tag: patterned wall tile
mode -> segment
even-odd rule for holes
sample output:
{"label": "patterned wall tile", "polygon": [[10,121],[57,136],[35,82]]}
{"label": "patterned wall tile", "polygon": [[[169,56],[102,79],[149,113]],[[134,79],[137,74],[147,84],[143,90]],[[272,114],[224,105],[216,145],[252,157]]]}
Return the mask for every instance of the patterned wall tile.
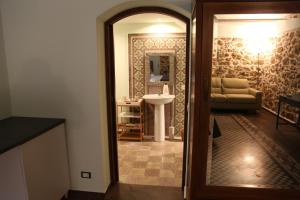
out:
{"label": "patterned wall tile", "polygon": [[175,135],[180,135],[180,131],[184,129],[184,115],[185,93],[184,87],[185,85],[186,76],[185,72],[186,68],[186,38],[185,34],[167,34],[162,36],[153,34],[129,34],[129,68],[130,73],[129,77],[130,85],[130,96],[143,96],[146,90],[145,81],[145,56],[147,51],[169,51],[171,50],[175,52],[175,66],[175,92],[175,110],[174,117]]}

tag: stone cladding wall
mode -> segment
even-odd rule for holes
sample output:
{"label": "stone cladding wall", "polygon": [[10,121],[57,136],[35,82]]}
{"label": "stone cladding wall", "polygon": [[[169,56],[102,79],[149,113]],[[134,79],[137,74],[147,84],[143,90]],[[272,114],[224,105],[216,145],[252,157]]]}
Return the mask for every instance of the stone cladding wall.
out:
{"label": "stone cladding wall", "polygon": [[[245,78],[249,80],[250,86],[263,92],[263,106],[277,113],[278,99],[279,95],[283,95],[294,94],[300,87],[300,28],[284,32],[280,37],[274,38],[269,38],[274,47],[273,51],[268,53],[262,53],[258,55],[254,55],[247,50],[247,44],[245,40],[241,38],[214,38],[212,77],[228,77]],[[293,121],[297,119],[298,110],[290,106],[284,105],[281,110],[281,114],[285,117]]]}

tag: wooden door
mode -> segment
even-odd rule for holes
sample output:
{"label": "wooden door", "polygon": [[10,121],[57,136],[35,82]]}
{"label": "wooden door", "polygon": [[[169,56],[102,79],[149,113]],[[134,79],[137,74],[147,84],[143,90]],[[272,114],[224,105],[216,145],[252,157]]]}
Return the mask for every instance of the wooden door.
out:
{"label": "wooden door", "polygon": [[240,1],[232,0],[228,1],[222,0],[199,0],[194,2],[192,20],[192,29],[191,74],[191,81],[190,108],[191,112],[190,119],[190,134],[189,159],[188,168],[189,172],[188,179],[188,199],[275,199],[300,199],[300,191],[291,189],[254,188],[252,187],[230,187],[206,185],[206,179],[208,144],[210,104],[210,89],[212,60],[213,30],[214,14],[235,14],[290,13],[300,13],[300,1]]}

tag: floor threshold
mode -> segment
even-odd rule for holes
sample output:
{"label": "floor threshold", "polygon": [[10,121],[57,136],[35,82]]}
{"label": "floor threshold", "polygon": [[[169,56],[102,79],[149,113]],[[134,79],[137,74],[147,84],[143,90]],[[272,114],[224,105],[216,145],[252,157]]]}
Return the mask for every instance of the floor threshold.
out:
{"label": "floor threshold", "polygon": [[163,200],[183,200],[183,192],[180,187],[168,187],[164,186],[134,185],[130,184],[116,183],[109,188],[105,196],[105,200]]}

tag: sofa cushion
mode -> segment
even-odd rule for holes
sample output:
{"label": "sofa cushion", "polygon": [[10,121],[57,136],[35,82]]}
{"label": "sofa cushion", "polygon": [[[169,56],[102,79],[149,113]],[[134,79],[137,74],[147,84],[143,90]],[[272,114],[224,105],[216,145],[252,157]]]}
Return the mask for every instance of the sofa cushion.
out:
{"label": "sofa cushion", "polygon": [[249,90],[247,89],[237,89],[227,88],[223,88],[223,93],[226,94],[249,94]]}
{"label": "sofa cushion", "polygon": [[223,78],[222,81],[223,93],[226,94],[248,94],[249,90],[249,84],[247,79],[231,78]]}
{"label": "sofa cushion", "polygon": [[211,101],[214,102],[222,103],[226,102],[226,96],[222,94],[215,93],[211,93]]}
{"label": "sofa cushion", "polygon": [[211,93],[217,93],[221,94],[221,78],[219,78],[213,77],[211,80]]}
{"label": "sofa cushion", "polygon": [[256,103],[256,99],[253,95],[245,94],[225,94],[226,97],[228,102],[231,103],[237,103],[244,104],[242,103],[249,104]]}

